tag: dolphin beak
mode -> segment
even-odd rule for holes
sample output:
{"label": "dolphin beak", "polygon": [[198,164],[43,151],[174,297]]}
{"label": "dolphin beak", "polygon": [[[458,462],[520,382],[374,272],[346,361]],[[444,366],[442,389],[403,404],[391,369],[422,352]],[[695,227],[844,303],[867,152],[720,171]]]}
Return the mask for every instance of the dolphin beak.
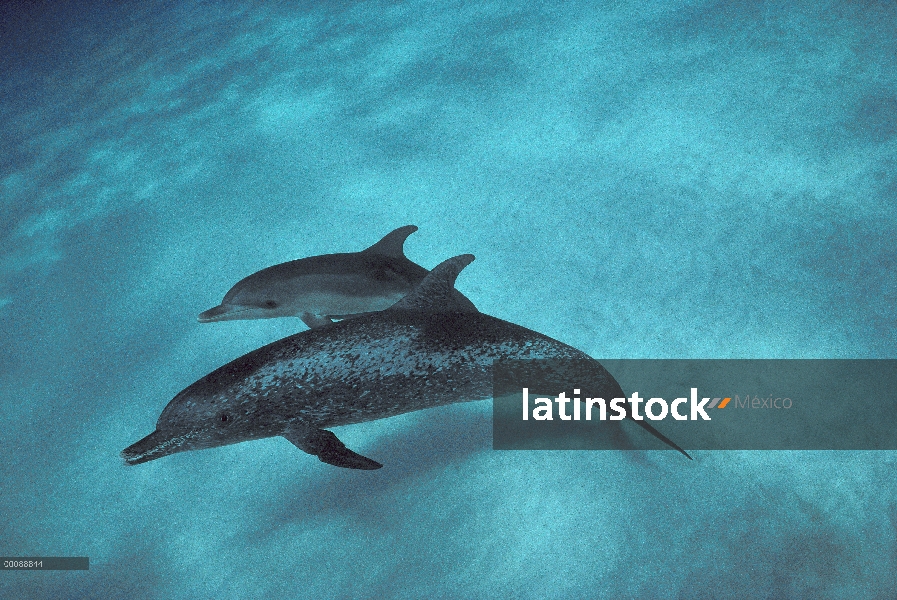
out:
{"label": "dolphin beak", "polygon": [[222,304],[205,311],[198,315],[198,322],[205,323],[228,320],[235,319],[239,313],[249,310],[249,307],[226,305]]}
{"label": "dolphin beak", "polygon": [[127,465],[136,465],[178,452],[182,447],[183,443],[191,436],[189,434],[177,435],[157,430],[123,450],[121,455]]}

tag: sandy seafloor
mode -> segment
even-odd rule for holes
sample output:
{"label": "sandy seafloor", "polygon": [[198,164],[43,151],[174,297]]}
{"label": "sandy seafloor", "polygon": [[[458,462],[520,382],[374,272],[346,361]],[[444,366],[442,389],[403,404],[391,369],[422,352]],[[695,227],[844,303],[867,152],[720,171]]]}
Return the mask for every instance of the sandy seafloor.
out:
{"label": "sandy seafloor", "polygon": [[294,319],[199,324],[195,319],[237,280],[264,266],[320,253],[360,250],[396,226],[419,225],[405,247],[410,258],[429,268],[457,253],[477,255],[457,283],[482,311],[553,336],[600,358],[896,358],[897,4],[890,2],[455,2],[413,0],[352,2],[247,2],[3,3],[0,21],[0,555],[90,556],[87,572],[1,572],[0,598],[894,598],[897,594],[897,467],[894,452],[696,452],[692,463],[672,452],[493,452],[489,400],[337,429],[348,446],[385,464],[378,472],[330,468],[278,438],[171,456],[135,467],[124,466],[118,452],[151,431],[162,408],[181,389],[234,357],[305,327]]}

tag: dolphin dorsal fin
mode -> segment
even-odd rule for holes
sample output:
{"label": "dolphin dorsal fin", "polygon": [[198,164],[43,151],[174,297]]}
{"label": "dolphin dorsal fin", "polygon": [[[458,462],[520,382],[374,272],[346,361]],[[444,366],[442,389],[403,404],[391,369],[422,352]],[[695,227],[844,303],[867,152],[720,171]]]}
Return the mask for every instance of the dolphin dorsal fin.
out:
{"label": "dolphin dorsal fin", "polygon": [[383,255],[395,258],[405,258],[403,247],[405,240],[413,233],[418,230],[418,227],[413,225],[407,225],[394,230],[385,236],[375,244],[362,251],[363,252]]}
{"label": "dolphin dorsal fin", "polygon": [[478,312],[469,300],[465,303],[459,300],[459,296],[465,300],[454,288],[455,281],[460,272],[476,258],[470,254],[464,254],[446,260],[438,265],[420,282],[416,288],[390,308],[390,310],[419,310],[437,312]]}

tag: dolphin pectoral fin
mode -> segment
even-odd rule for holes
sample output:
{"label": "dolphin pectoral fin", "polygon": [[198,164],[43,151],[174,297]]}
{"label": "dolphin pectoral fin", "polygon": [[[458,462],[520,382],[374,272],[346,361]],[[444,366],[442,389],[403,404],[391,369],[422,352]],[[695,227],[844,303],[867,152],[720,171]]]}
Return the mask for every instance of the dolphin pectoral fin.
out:
{"label": "dolphin pectoral fin", "polygon": [[351,319],[371,315],[381,311],[371,311],[369,312],[356,313],[341,315],[329,315],[328,318],[340,320]]}
{"label": "dolphin pectoral fin", "polygon": [[326,430],[310,429],[292,429],[281,435],[297,447],[307,453],[318,456],[319,460],[325,463],[340,467],[355,469],[372,470],[382,468],[382,464],[349,450],[332,432]]}
{"label": "dolphin pectoral fin", "polygon": [[334,323],[329,317],[312,314],[312,313],[305,312],[300,315],[300,319],[311,329],[315,329]]}

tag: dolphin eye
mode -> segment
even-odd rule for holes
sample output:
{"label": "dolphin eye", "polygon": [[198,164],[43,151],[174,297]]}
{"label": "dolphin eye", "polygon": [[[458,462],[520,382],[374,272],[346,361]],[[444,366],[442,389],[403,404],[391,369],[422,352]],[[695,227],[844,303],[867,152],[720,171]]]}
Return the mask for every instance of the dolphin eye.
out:
{"label": "dolphin eye", "polygon": [[269,300],[265,302],[265,306],[272,309],[277,307],[278,306],[276,301],[272,300]]}
{"label": "dolphin eye", "polygon": [[228,415],[226,413],[222,413],[220,416],[220,421],[223,422],[223,423],[228,421],[229,419]]}

